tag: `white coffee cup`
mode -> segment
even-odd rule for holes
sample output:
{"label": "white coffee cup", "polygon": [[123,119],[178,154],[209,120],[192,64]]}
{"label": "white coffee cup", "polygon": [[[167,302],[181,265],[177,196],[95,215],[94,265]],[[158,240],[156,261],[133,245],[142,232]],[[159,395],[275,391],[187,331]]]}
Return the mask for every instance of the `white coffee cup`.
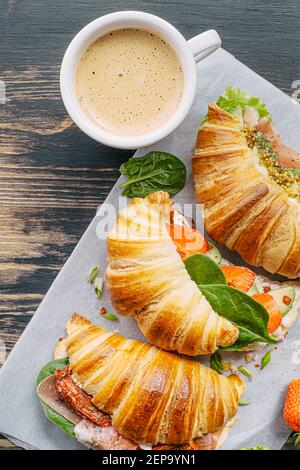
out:
{"label": "white coffee cup", "polygon": [[[83,28],[73,39],[67,49],[62,62],[60,74],[60,85],[63,102],[70,116],[80,129],[93,139],[99,142],[115,148],[134,149],[150,145],[161,140],[172,132],[180,125],[187,115],[195,98],[197,76],[196,63],[219,48],[221,44],[221,39],[216,31],[210,30],[200,34],[187,41],[176,28],[164,20],[152,14],[135,11],[122,11],[103,16],[93,21]],[[159,128],[146,134],[134,136],[119,136],[106,131],[91,121],[81,108],[76,93],[75,80],[77,65],[82,55],[89,45],[98,38],[114,30],[124,28],[137,28],[151,30],[157,33],[167,41],[176,52],[181,63],[184,77],[184,83],[182,97],[175,113]]]}

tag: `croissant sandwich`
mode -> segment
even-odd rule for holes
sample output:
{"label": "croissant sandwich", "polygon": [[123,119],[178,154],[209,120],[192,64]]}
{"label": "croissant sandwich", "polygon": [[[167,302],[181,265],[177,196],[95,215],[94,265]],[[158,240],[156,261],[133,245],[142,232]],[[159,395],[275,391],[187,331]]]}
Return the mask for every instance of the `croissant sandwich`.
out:
{"label": "croissant sandwich", "polygon": [[38,379],[38,394],[42,402],[45,412],[50,408],[53,412],[47,416],[66,430],[67,423],[69,423],[68,434],[74,435],[84,444],[100,449],[134,450],[139,448],[168,449],[212,449],[219,445],[232,422],[237,411],[239,400],[245,388],[243,381],[237,375],[223,376],[195,361],[160,350],[154,346],[125,338],[116,333],[108,332],[92,323],[87,319],[75,313],[67,323],[67,336],[59,346],[60,354],[66,356],[47,365],[41,372]]}
{"label": "croissant sandwich", "polygon": [[287,332],[297,315],[298,296],[293,286],[267,285],[248,268],[241,266],[227,266],[216,247],[211,245],[205,238],[183,215],[178,213],[167,193],[155,192],[143,199],[135,197],[118,216],[114,228],[109,234],[107,242],[108,264],[106,275],[106,282],[113,306],[120,315],[133,317],[143,333],[152,343],[165,350],[174,351],[191,356],[214,353],[217,349],[236,350],[252,350],[283,340]]}
{"label": "croissant sandwich", "polygon": [[114,228],[109,234],[107,242],[108,264],[106,275],[107,285],[110,292],[112,304],[119,314],[134,317],[144,335],[156,345],[164,349],[192,356],[214,352],[221,346],[231,346],[239,336],[238,328],[231,322],[216,313],[187,272],[184,264],[170,235],[165,222],[169,221],[173,203],[166,192],[156,192],[145,198],[134,198],[128,206],[119,214]]}
{"label": "croissant sandwich", "polygon": [[300,155],[282,143],[278,135],[267,117],[268,112],[258,98],[251,97],[237,89],[229,88],[219,99],[217,104],[209,104],[207,118],[199,130],[193,160],[193,169],[196,200],[205,206],[205,227],[211,237],[231,250],[236,250],[246,262],[254,266],[260,266],[272,273],[277,273],[292,278],[299,277],[300,270]]}

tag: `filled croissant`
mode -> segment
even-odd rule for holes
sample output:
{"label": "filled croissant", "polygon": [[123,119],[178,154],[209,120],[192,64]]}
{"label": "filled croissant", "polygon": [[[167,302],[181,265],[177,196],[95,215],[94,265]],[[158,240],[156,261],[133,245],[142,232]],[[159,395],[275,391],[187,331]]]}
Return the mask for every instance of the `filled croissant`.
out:
{"label": "filled croissant", "polygon": [[[299,277],[300,271],[300,208],[296,193],[292,194],[285,190],[285,182],[290,182],[288,172],[279,173],[277,163],[270,160],[273,166],[269,172],[259,162],[257,149],[242,121],[222,109],[215,104],[209,104],[208,118],[198,132],[195,152],[193,156],[193,171],[195,182],[195,193],[197,201],[204,204],[205,212],[205,226],[208,233],[213,239],[230,249],[238,252],[245,261],[254,266],[260,266],[272,273],[278,273],[291,278]],[[275,153],[271,153],[271,142],[263,136],[267,143],[264,158],[271,159]],[[279,152],[278,136],[274,148]],[[262,139],[262,124],[258,135]],[[300,171],[294,168],[289,171],[294,172]],[[288,147],[284,147],[285,156]]]}
{"label": "filled croissant", "polygon": [[106,275],[107,283],[111,296],[112,304],[120,315],[134,317],[144,335],[156,345],[164,349],[192,356],[212,353],[221,346],[225,347],[234,344],[239,335],[238,327],[216,313],[187,273],[185,266],[166,228],[165,221],[169,219],[172,202],[167,193],[157,191],[144,199],[136,198],[118,215],[115,226],[109,235],[107,240],[108,264]]}
{"label": "filled croissant", "polygon": [[[87,428],[89,419],[93,424],[93,436],[97,425],[102,431],[102,435],[117,433],[119,441],[121,435],[126,448],[134,448],[134,443],[155,445],[160,444],[182,445],[191,443],[217,431],[221,431],[237,411],[239,400],[245,388],[243,381],[237,375],[223,376],[193,360],[172,354],[145,343],[127,339],[115,333],[108,332],[78,314],[73,314],[67,325],[66,352],[69,359],[69,366],[64,370],[57,370],[55,386],[64,400],[85,420],[77,425],[77,429]],[[90,400],[89,406],[85,405],[86,400]]]}

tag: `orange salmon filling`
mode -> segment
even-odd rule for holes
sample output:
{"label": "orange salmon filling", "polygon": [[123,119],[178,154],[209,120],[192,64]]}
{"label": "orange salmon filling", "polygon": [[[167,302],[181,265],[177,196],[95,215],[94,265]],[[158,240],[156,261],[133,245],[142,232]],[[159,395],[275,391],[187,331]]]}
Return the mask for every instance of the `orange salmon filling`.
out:
{"label": "orange salmon filling", "polygon": [[166,224],[166,226],[174,244],[175,244],[178,252],[184,260],[185,259],[195,254],[201,253],[204,254],[208,251],[208,244],[203,234],[202,234],[195,229],[184,226],[173,224]]}

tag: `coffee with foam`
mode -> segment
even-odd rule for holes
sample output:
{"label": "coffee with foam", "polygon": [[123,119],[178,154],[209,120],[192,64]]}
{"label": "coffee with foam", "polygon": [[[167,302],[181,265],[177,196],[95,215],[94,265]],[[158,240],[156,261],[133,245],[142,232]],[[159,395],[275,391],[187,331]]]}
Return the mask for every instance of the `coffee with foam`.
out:
{"label": "coffee with foam", "polygon": [[159,128],[171,117],[178,107],[182,95],[184,80],[180,61],[175,51],[163,38],[152,32],[140,29],[127,28],[111,32],[98,39],[87,48],[79,62],[76,75],[76,89],[79,102],[82,108],[91,121],[105,130],[113,134],[127,136],[143,135]]}

